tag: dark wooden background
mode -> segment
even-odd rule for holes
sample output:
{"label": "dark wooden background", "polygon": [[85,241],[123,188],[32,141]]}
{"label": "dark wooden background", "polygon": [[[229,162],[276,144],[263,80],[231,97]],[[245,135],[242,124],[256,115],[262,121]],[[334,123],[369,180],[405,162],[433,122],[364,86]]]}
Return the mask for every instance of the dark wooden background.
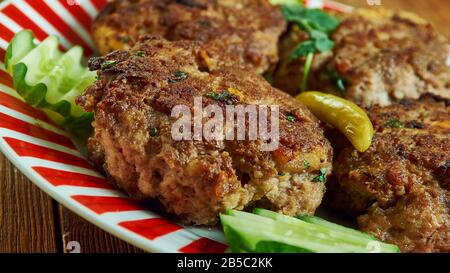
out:
{"label": "dark wooden background", "polygon": [[[81,246],[81,252],[94,253],[110,252],[115,253],[122,253],[139,252],[139,250],[92,225],[57,203],[35,186],[10,163],[4,156],[0,153],[0,252],[67,252],[66,243],[70,241],[78,241]],[[422,0],[418,1],[406,0],[381,0],[381,6],[395,9],[411,11],[416,13],[433,23],[439,31],[446,35],[450,39],[450,0]],[[344,0],[340,2],[360,7],[369,7],[366,0]]]}

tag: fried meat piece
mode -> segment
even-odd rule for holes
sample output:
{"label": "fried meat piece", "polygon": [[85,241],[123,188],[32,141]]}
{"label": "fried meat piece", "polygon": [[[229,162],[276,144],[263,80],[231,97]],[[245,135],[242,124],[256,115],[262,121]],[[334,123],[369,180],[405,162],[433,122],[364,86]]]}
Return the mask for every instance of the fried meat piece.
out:
{"label": "fried meat piece", "polygon": [[104,10],[95,21],[92,28],[92,34],[101,54],[105,54],[118,49],[129,49],[135,44],[140,35],[147,34],[161,36],[171,41],[184,40],[199,41],[202,45],[201,58],[205,63],[208,69],[213,70],[226,66],[236,66],[246,69],[251,69],[259,73],[264,72],[278,61],[277,43],[280,36],[285,29],[285,23],[279,11],[266,0],[124,0],[116,0],[106,6]]}
{"label": "fried meat piece", "polygon": [[396,244],[405,252],[450,252],[450,218],[449,213],[450,197],[450,108],[447,101],[443,102],[438,99],[424,98],[423,101],[406,101],[386,107],[374,106],[367,110],[376,130],[372,145],[365,153],[359,153],[349,144],[341,150],[334,164],[334,179],[329,184],[326,200],[328,205],[348,214],[359,215],[358,222],[361,229],[372,234],[385,241]]}
{"label": "fried meat piece", "polygon": [[[348,14],[342,15],[342,22],[330,38],[336,43],[331,53],[317,54],[312,67],[313,71],[309,83],[310,89],[317,90],[322,90],[335,93],[364,106],[370,106],[376,104],[385,106],[403,99],[417,99],[423,94],[431,93],[443,97],[450,98],[450,69],[446,64],[449,52],[448,47],[448,41],[441,35],[426,21],[413,14],[405,12],[396,12],[384,9],[360,9]],[[304,60],[289,61],[286,57],[281,57],[282,61],[275,76],[275,86],[292,94],[298,93],[303,72]],[[307,38],[303,32],[291,31],[281,44],[287,52],[300,41]],[[340,90],[336,83],[340,77],[345,86],[345,90]]]}
{"label": "fried meat piece", "polygon": [[[102,167],[116,184],[135,198],[159,200],[168,212],[176,215],[182,222],[198,224],[213,224],[217,222],[219,213],[228,208],[245,209],[255,206],[264,206],[289,215],[312,214],[321,202],[326,186],[316,178],[326,169],[331,173],[332,148],[325,138],[319,121],[310,113],[306,107],[288,95],[272,87],[259,74],[237,69],[228,69],[206,72],[199,61],[202,46],[188,41],[171,42],[154,37],[144,37],[131,51],[118,51],[90,62],[91,69],[99,69],[99,80],[77,100],[86,110],[95,112],[94,133],[88,144],[92,160]],[[204,140],[199,141],[187,140],[177,141],[172,138],[171,128],[178,119],[171,117],[171,110],[178,105],[186,105],[193,112],[193,97],[202,97],[203,107],[216,104],[223,109],[228,105],[279,105],[279,147],[273,151],[261,151],[262,140]],[[228,99],[222,100],[210,94],[227,94]]]}

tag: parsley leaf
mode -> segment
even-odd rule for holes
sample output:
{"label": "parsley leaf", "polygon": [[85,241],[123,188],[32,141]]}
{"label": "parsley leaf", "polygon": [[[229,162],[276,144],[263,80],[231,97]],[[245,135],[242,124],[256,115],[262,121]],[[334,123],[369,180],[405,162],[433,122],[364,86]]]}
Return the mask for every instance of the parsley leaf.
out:
{"label": "parsley leaf", "polygon": [[183,71],[175,71],[172,78],[169,78],[169,83],[176,83],[187,79],[189,74]]}
{"label": "parsley leaf", "polygon": [[158,129],[154,127],[150,129],[150,136],[155,137],[158,135]]}
{"label": "parsley leaf", "polygon": [[137,51],[137,53],[136,51],[134,55],[140,57],[141,57],[145,56],[145,52],[143,51]]}
{"label": "parsley leaf", "polygon": [[299,28],[308,33],[310,39],[301,43],[293,50],[289,56],[292,61],[301,57],[306,57],[305,67],[303,72],[304,74],[301,86],[302,91],[305,91],[307,87],[307,83],[313,59],[313,55],[316,51],[321,53],[330,51],[334,47],[334,42],[329,37],[329,33],[337,28],[339,24],[339,20],[333,16],[319,9],[308,9],[299,3],[284,5],[280,8],[285,19],[289,22],[296,24]]}
{"label": "parsley leaf", "polygon": [[288,114],[287,116],[287,120],[291,122],[295,122],[296,120],[295,116],[291,115],[293,114]]}
{"label": "parsley leaf", "polygon": [[306,160],[304,160],[303,163],[303,165],[305,169],[309,169],[310,167],[310,163]]}
{"label": "parsley leaf", "polygon": [[399,120],[395,118],[392,119],[385,123],[385,127],[396,128],[403,128],[404,126],[404,124]]}
{"label": "parsley leaf", "polygon": [[118,63],[118,61],[110,60],[108,60],[106,61],[101,64],[101,68],[102,70],[109,69],[115,67]]}
{"label": "parsley leaf", "polygon": [[308,40],[299,44],[290,55],[290,59],[293,60],[297,59],[300,57],[308,55],[310,53],[314,53],[316,49],[314,42],[310,40]]}
{"label": "parsley leaf", "polygon": [[223,102],[228,105],[232,105],[233,103],[233,95],[226,91],[220,93],[210,92],[207,93],[206,96],[217,101],[219,101]]}
{"label": "parsley leaf", "polygon": [[339,24],[339,20],[335,17],[327,13],[326,13],[319,9],[306,9],[303,11],[303,15],[304,19],[308,21],[311,27],[320,31],[325,32],[330,32],[337,28]]}
{"label": "parsley leaf", "polygon": [[305,10],[305,9],[302,5],[298,4],[294,4],[296,5],[285,5],[281,6],[281,11],[284,17],[287,21],[292,22],[301,21],[301,19],[302,15]]}
{"label": "parsley leaf", "polygon": [[320,170],[320,174],[313,179],[313,181],[318,182],[325,182],[326,180],[327,168],[321,168]]}

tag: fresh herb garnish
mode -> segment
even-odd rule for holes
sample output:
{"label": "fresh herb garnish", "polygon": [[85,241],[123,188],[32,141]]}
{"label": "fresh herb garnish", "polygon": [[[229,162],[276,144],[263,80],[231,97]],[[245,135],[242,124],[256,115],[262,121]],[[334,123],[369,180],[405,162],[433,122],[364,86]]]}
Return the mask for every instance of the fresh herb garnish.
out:
{"label": "fresh herb garnish", "polygon": [[335,88],[342,94],[345,93],[346,89],[345,84],[346,86],[346,82],[345,80],[336,69],[331,69],[327,71],[330,79]]}
{"label": "fresh herb garnish", "polygon": [[123,43],[128,44],[130,41],[130,37],[128,36],[123,36],[121,40],[122,40]]}
{"label": "fresh herb garnish", "polygon": [[291,115],[293,114],[288,114],[287,116],[287,120],[291,122],[295,122],[296,120],[295,116]]}
{"label": "fresh herb garnish", "polygon": [[289,5],[284,5],[281,9],[284,17],[288,22],[295,23],[299,28],[308,33],[309,39],[299,44],[292,52],[290,56],[292,60],[302,57],[306,57],[306,60],[304,70],[304,74],[301,86],[301,90],[304,91],[307,89],[307,82],[311,68],[315,52],[321,52],[321,53],[329,51],[333,48],[334,42],[329,37],[329,33],[334,30],[335,30],[339,23],[338,19],[327,13],[319,9],[308,9],[299,3]]}
{"label": "fresh herb garnish", "polygon": [[278,173],[279,176],[284,176],[285,174],[285,172],[281,171],[279,172]]}
{"label": "fresh herb garnish", "polygon": [[230,93],[226,91],[220,93],[210,92],[207,93],[206,96],[217,101],[225,102],[228,105],[232,105],[233,103],[233,95]]}
{"label": "fresh herb garnish", "polygon": [[116,66],[118,62],[113,60],[108,60],[104,62],[101,65],[101,69],[103,70],[112,68]]}
{"label": "fresh herb garnish", "polygon": [[155,137],[158,135],[158,129],[154,127],[150,129],[150,136]]}
{"label": "fresh herb garnish", "polygon": [[386,126],[384,127],[397,128],[403,128],[404,126],[404,124],[399,120],[395,118],[394,118],[390,120],[384,124]]}
{"label": "fresh herb garnish", "polygon": [[169,78],[169,83],[176,83],[187,79],[189,74],[183,71],[175,71],[172,78]]}
{"label": "fresh herb garnish", "polygon": [[325,182],[326,180],[327,168],[321,168],[320,170],[320,174],[313,179],[313,181],[318,182]]}
{"label": "fresh herb garnish", "polygon": [[141,57],[145,56],[145,52],[143,51],[138,51],[133,54],[136,56]]}
{"label": "fresh herb garnish", "polygon": [[303,165],[305,169],[309,169],[310,167],[310,163],[306,160],[304,160]]}

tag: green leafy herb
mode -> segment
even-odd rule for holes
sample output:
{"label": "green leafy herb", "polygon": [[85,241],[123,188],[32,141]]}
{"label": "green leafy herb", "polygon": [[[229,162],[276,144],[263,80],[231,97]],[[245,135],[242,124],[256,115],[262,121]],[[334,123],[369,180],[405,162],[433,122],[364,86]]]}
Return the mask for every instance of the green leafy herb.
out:
{"label": "green leafy herb", "polygon": [[403,128],[404,126],[404,124],[399,120],[395,118],[392,119],[385,123],[385,127],[396,128]]}
{"label": "green leafy herb", "polygon": [[130,37],[128,36],[123,36],[121,40],[122,40],[123,43],[128,44],[130,41]]}
{"label": "green leafy herb", "polygon": [[233,95],[226,91],[220,93],[210,92],[207,93],[206,96],[217,101],[225,102],[228,105],[232,105],[233,103]]}
{"label": "green leafy herb", "polygon": [[331,81],[335,87],[341,94],[345,93],[346,89],[345,84],[346,86],[346,82],[345,79],[341,76],[337,70],[333,69],[332,69],[328,71],[328,75]]}
{"label": "green leafy herb", "polygon": [[296,120],[295,116],[291,115],[293,114],[288,114],[287,116],[287,120],[291,122],[295,122]]}
{"label": "green leafy herb", "polygon": [[320,170],[320,174],[313,179],[313,181],[318,182],[325,182],[326,180],[327,168],[321,168]]}
{"label": "green leafy herb", "polygon": [[109,60],[104,62],[101,64],[101,69],[103,70],[112,68],[116,66],[118,62],[113,60]]}
{"label": "green leafy herb", "polygon": [[158,129],[154,127],[155,128],[151,128],[150,130],[150,134],[152,137],[156,137],[158,134]]}
{"label": "green leafy herb", "polygon": [[333,48],[334,42],[329,37],[329,33],[334,30],[339,24],[339,20],[331,15],[319,9],[307,9],[299,3],[284,5],[281,8],[284,18],[288,21],[296,24],[299,28],[308,33],[309,37],[309,40],[302,42],[294,49],[290,55],[291,60],[297,59],[301,57],[306,57],[306,60],[304,70],[304,74],[301,86],[301,90],[304,91],[307,89],[307,82],[311,68],[315,52],[321,52],[321,53],[329,51]]}
{"label": "green leafy herb", "polygon": [[175,71],[172,78],[169,78],[169,83],[176,83],[187,79],[189,74],[183,71]]}
{"label": "green leafy herb", "polygon": [[285,174],[285,172],[281,171],[277,174],[280,176],[284,176]]}
{"label": "green leafy herb", "polygon": [[299,44],[293,51],[289,56],[291,60],[294,60],[307,55],[315,52],[316,48],[313,41],[309,40],[308,40]]}
{"label": "green leafy herb", "polygon": [[143,51],[137,51],[137,53],[136,51],[134,55],[140,57],[141,57],[145,56],[145,52]]}
{"label": "green leafy herb", "polygon": [[304,160],[303,165],[305,169],[309,169],[310,167],[310,163],[306,160]]}

